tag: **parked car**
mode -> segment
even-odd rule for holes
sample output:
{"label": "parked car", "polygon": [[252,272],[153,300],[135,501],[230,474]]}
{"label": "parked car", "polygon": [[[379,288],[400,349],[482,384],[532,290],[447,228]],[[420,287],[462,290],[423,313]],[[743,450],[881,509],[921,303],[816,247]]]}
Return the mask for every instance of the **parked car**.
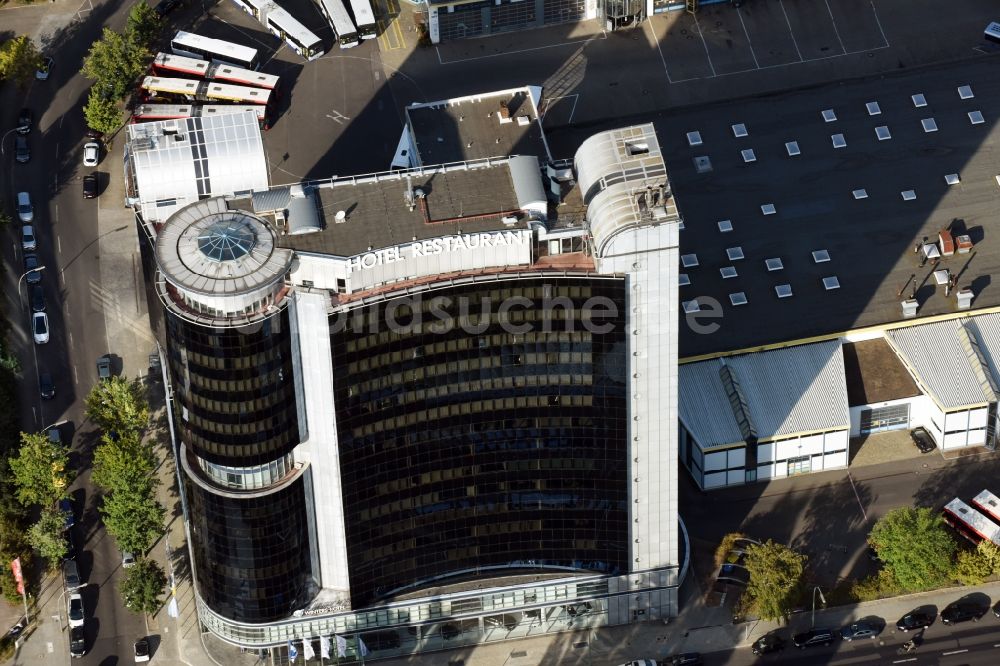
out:
{"label": "parked car", "polygon": [[21,245],[24,250],[36,250],[37,244],[35,235],[32,224],[22,225],[22,232]]}
{"label": "parked car", "polygon": [[44,312],[47,308],[44,292],[44,288],[40,285],[36,284],[31,286],[30,293],[31,306],[33,312]]}
{"label": "parked car", "polygon": [[622,666],[657,666],[657,662],[652,659],[641,659],[639,660],[635,660],[619,665]]}
{"label": "parked car", "polygon": [[24,257],[24,271],[26,274],[25,279],[28,285],[33,285],[41,283],[41,277],[40,264],[37,255],[33,254],[26,254]]}
{"label": "parked car", "polygon": [[1000,618],[1000,600],[993,605],[992,610],[995,616],[999,618]]}
{"label": "parked car", "polygon": [[109,356],[105,355],[98,358],[96,366],[97,366],[97,372],[99,380],[105,380],[111,378],[111,360]]}
{"label": "parked car", "polygon": [[759,638],[752,644],[751,649],[754,655],[760,656],[766,654],[782,651],[786,646],[786,641],[775,633],[769,633]]}
{"label": "parked car", "polygon": [[150,647],[147,639],[144,638],[134,643],[134,659],[136,663],[148,662],[150,659]]}
{"label": "parked car", "polygon": [[915,445],[921,453],[926,453],[933,452],[937,447],[931,435],[922,427],[918,427],[910,431],[911,438]]}
{"label": "parked car", "polygon": [[181,6],[181,0],[161,0],[154,8],[154,12],[162,18]]}
{"label": "parked car", "polygon": [[835,637],[832,630],[823,628],[819,628],[793,635],[793,644],[800,649],[821,646],[830,646],[834,641]]}
{"label": "parked car", "polygon": [[28,192],[17,192],[17,210],[20,221],[24,223],[30,223],[33,219],[33,206]]}
{"label": "parked car", "polygon": [[30,151],[27,136],[23,135],[19,135],[15,137],[15,158],[18,163],[26,163],[30,161]]}
{"label": "parked car", "polygon": [[83,150],[83,165],[89,167],[94,167],[98,165],[100,152],[100,147],[98,143],[92,141],[85,144]]}
{"label": "parked car", "polygon": [[39,375],[39,383],[40,395],[42,399],[54,399],[56,392],[54,382],[52,376],[49,372],[41,372]]}
{"label": "parked car", "polygon": [[43,59],[42,64],[36,72],[36,79],[43,81],[48,80],[54,61],[52,57],[47,57]]}
{"label": "parked car", "polygon": [[978,621],[988,610],[988,608],[968,599],[964,598],[948,605],[941,613],[941,620],[943,624],[950,625],[968,621]]}
{"label": "parked car", "polygon": [[85,632],[83,627],[73,627],[70,631],[70,653],[71,657],[78,658],[85,656],[86,652],[86,647]]}
{"label": "parked car", "polygon": [[59,501],[59,505],[60,511],[65,515],[65,529],[71,529],[75,524],[75,514],[72,500],[67,498],[66,498]]}
{"label": "parked car", "polygon": [[122,568],[128,568],[134,566],[136,562],[134,554],[130,552],[126,551],[122,551]]}
{"label": "parked car", "polygon": [[71,559],[67,559],[63,561],[63,570],[64,582],[67,590],[71,592],[76,590],[82,586],[82,581],[79,574],[77,563]]}
{"label": "parked car", "polygon": [[845,627],[841,630],[841,636],[844,640],[849,642],[867,638],[874,639],[881,633],[882,627],[870,621],[864,620],[860,620]]}
{"label": "parked car", "polygon": [[92,129],[88,128],[85,135],[87,138],[99,142],[103,139],[103,133],[97,130]]}
{"label": "parked car", "polygon": [[684,653],[668,657],[665,666],[699,666],[704,663],[700,654],[701,653],[690,652],[692,653]]}
{"label": "parked car", "polygon": [[82,188],[83,198],[88,199],[96,197],[98,193],[98,182],[97,175],[93,173],[85,175],[82,180]]}
{"label": "parked car", "polygon": [[915,609],[901,618],[896,624],[897,630],[905,633],[909,631],[925,629],[931,626],[935,619],[934,615],[925,611]]}
{"label": "parked car", "polygon": [[69,598],[68,607],[69,627],[83,627],[84,623],[84,606],[82,597],[79,592],[73,592]]}
{"label": "parked car", "polygon": [[19,114],[17,124],[17,133],[24,135],[31,132],[33,125],[33,112],[28,108],[22,108]]}
{"label": "parked car", "polygon": [[76,541],[73,535],[73,529],[65,530],[67,550],[64,560],[75,560],[77,555]]}
{"label": "parked car", "polygon": [[35,344],[41,345],[49,342],[49,324],[47,314],[43,312],[38,313],[33,313],[32,318],[32,331]]}

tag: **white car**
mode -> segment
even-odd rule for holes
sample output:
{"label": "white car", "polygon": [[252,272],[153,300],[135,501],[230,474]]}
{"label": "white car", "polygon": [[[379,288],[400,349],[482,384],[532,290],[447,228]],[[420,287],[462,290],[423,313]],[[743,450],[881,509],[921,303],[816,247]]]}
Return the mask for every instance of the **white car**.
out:
{"label": "white car", "polygon": [[22,248],[25,250],[36,250],[37,244],[32,225],[22,225]]}
{"label": "white car", "polygon": [[89,167],[93,167],[98,166],[100,149],[99,144],[95,142],[89,142],[84,145],[83,152],[83,165]]}
{"label": "white car", "polygon": [[75,592],[70,595],[68,605],[68,611],[69,625],[71,628],[84,626],[84,606],[82,597],[80,593]]}
{"label": "white car", "polygon": [[46,312],[37,312],[32,314],[32,327],[34,342],[39,345],[49,343],[49,322]]}
{"label": "white car", "polygon": [[24,223],[30,223],[33,219],[33,206],[28,192],[18,192],[16,196],[17,202],[17,210],[20,221]]}

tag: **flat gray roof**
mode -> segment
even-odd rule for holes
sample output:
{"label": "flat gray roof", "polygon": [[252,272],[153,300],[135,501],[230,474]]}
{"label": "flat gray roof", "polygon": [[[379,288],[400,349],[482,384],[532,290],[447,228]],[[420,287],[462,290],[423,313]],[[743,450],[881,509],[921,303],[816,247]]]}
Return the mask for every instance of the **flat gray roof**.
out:
{"label": "flat gray roof", "polygon": [[[540,123],[527,88],[500,94],[494,93],[427,104],[411,105],[405,109],[416,144],[415,149],[423,166],[511,155],[534,155],[544,164],[549,158]],[[505,103],[509,114],[509,121],[501,123],[501,103]]]}
{"label": "flat gray roof", "polygon": [[[721,318],[700,320],[718,326],[717,331],[697,333],[682,321],[679,352],[684,357],[736,350],[903,320],[900,301],[914,293],[920,304],[918,317],[957,311],[953,292],[949,297],[913,248],[925,237],[934,242],[943,226],[971,236],[973,251],[942,258],[937,268],[946,269],[975,294],[973,308],[1000,305],[1000,284],[990,276],[1000,274],[1000,236],[992,234],[998,201],[1000,86],[996,85],[995,63],[985,61],[891,77],[884,77],[676,111],[654,122],[685,228],[680,233],[681,254],[697,254],[698,267],[683,269],[692,284],[680,288],[680,301],[707,297],[720,304]],[[641,116],[580,129],[547,133],[555,157],[569,157],[584,139],[604,129],[642,122]],[[704,155],[710,158],[712,171],[699,174],[693,159]],[[969,84],[976,97],[962,101],[956,89]],[[790,158],[784,144],[797,140],[802,154]],[[939,131],[926,133],[920,120],[934,117]],[[927,98],[928,106],[916,109],[910,97],[919,92]],[[686,134],[699,130],[704,143],[690,147]],[[879,141],[874,128],[887,125],[893,138]],[[769,273],[765,260],[780,258],[784,269]],[[830,136],[843,133],[848,146],[834,149]],[[736,139],[731,126],[743,122],[749,135]],[[775,286],[789,284],[793,295],[778,299]],[[812,252],[826,249],[831,260],[816,264]],[[730,294],[744,292],[747,305],[731,305]],[[825,123],[820,112],[833,107],[838,121]],[[745,164],[740,150],[753,148],[757,161]],[[822,278],[836,276],[840,288],[827,291]],[[877,101],[882,114],[870,117],[865,104]],[[721,268],[734,266],[738,277],[722,278]],[[974,125],[968,113],[979,110],[986,121]],[[945,175],[959,173],[961,183],[947,186]],[[740,247],[744,259],[730,260],[726,252]],[[721,232],[718,222],[729,219],[733,231]],[[761,206],[772,203],[774,215],[763,215]],[[913,189],[917,198],[905,201],[901,193]],[[864,188],[867,198],[855,199],[853,191]]]}
{"label": "flat gray roof", "polygon": [[[441,171],[411,172],[412,189],[422,189],[426,196],[427,212],[433,223],[428,225],[418,204],[411,211],[406,203],[407,179],[399,174],[383,174],[377,179],[341,179],[332,186],[319,186],[313,190],[318,199],[323,226],[322,231],[298,236],[284,235],[278,238],[279,245],[301,251],[350,256],[365,252],[371,248],[380,248],[453,234],[482,232],[525,227],[523,219],[510,226],[502,224],[500,213],[520,209],[507,163],[503,161],[490,166],[480,166],[467,169],[458,168]],[[345,213],[343,222],[338,223],[335,218],[340,210]]]}

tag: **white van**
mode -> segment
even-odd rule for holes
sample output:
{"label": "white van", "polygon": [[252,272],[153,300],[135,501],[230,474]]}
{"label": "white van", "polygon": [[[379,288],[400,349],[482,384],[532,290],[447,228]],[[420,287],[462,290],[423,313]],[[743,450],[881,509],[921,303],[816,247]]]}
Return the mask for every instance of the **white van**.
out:
{"label": "white van", "polygon": [[17,210],[20,221],[24,223],[30,223],[33,219],[33,207],[31,203],[30,196],[27,192],[17,192]]}

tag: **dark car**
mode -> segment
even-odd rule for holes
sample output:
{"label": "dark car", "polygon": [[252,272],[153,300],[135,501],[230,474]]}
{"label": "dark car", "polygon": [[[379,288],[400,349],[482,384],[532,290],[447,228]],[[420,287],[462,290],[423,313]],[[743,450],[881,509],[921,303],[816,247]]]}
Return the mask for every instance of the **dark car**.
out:
{"label": "dark car", "polygon": [[867,639],[874,639],[881,633],[882,627],[872,622],[863,620],[860,620],[841,629],[841,637],[846,641],[850,642],[854,640]]}
{"label": "dark car", "polygon": [[144,638],[134,642],[134,660],[136,663],[147,662],[150,660],[150,648],[149,641]]}
{"label": "dark car", "polygon": [[65,518],[65,530],[73,527],[75,523],[75,514],[72,500],[67,498],[59,501],[59,507]]}
{"label": "dark car", "polygon": [[111,360],[109,356],[105,355],[98,358],[96,365],[99,380],[103,380],[110,379],[112,375]]}
{"label": "dark car", "polygon": [[82,186],[83,198],[88,199],[97,197],[98,183],[96,174],[91,173],[85,175],[82,180]]}
{"label": "dark car", "polygon": [[774,633],[770,633],[759,638],[752,644],[751,649],[753,653],[758,656],[781,651],[786,647],[786,641],[778,635]]}
{"label": "dark car", "polygon": [[84,627],[73,627],[70,631],[70,653],[71,657],[77,658],[85,656],[86,652],[86,645]]}
{"label": "dark car", "polygon": [[700,653],[683,653],[670,657],[664,662],[665,666],[700,666],[703,662]]}
{"label": "dark car", "polygon": [[104,134],[100,131],[88,128],[85,134],[87,138],[92,139],[96,141],[102,141]]}
{"label": "dark car", "polygon": [[31,132],[33,124],[33,113],[31,109],[23,108],[19,113],[16,130],[18,134],[26,135]]}
{"label": "dark car", "polygon": [[50,373],[46,372],[41,372],[39,375],[39,382],[40,394],[43,399],[53,399],[56,393],[53,379]]}
{"label": "dark car", "polygon": [[40,265],[37,255],[31,254],[24,255],[24,270],[27,274],[25,278],[26,282],[30,285],[40,284],[41,280],[41,271],[34,269],[39,269]]}
{"label": "dark car", "polygon": [[813,629],[808,631],[793,635],[793,644],[800,649],[821,646],[830,646],[834,641],[834,634],[832,630],[828,629]]}
{"label": "dark car", "polygon": [[927,453],[932,452],[937,448],[933,439],[927,431],[923,427],[919,427],[912,430],[910,433],[911,438],[918,449],[921,453]]}
{"label": "dark car", "polygon": [[950,625],[968,621],[977,621],[987,612],[988,608],[976,603],[966,600],[959,600],[948,605],[941,613],[941,621],[946,625]]}
{"label": "dark car", "polygon": [[66,537],[67,551],[64,560],[75,560],[77,555],[76,544],[73,534],[72,528],[64,531]]}
{"label": "dark car", "polygon": [[154,12],[162,18],[181,6],[181,0],[161,0],[154,8]]}
{"label": "dark car", "polygon": [[27,137],[23,135],[15,136],[15,158],[18,163],[26,163],[30,161],[30,151]]}
{"label": "dark car", "polygon": [[44,292],[44,288],[40,285],[32,285],[30,292],[31,306],[33,312],[44,312],[46,309],[46,304]]}
{"label": "dark car", "polygon": [[906,632],[914,630],[926,629],[932,625],[935,619],[934,615],[924,611],[914,610],[900,618],[896,625],[897,629],[902,632]]}

